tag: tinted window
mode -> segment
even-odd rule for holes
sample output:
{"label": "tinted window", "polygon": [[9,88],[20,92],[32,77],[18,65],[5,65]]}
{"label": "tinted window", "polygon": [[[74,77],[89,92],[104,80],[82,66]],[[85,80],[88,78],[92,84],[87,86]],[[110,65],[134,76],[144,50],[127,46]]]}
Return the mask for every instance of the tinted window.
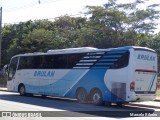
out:
{"label": "tinted window", "polygon": [[77,54],[72,54],[68,55],[68,68],[72,68],[83,58],[85,54],[84,53],[81,53]]}
{"label": "tinted window", "polygon": [[82,59],[85,54],[69,54],[67,55],[51,55],[35,56],[24,56],[20,57],[20,59],[18,69],[70,69],[74,67],[80,60],[81,59]]}
{"label": "tinted window", "polygon": [[67,68],[67,55],[55,55],[54,58],[54,64],[55,62],[54,67],[56,69],[63,69]]}
{"label": "tinted window", "polygon": [[43,59],[45,59],[44,61],[45,67],[44,65],[44,69],[53,69],[54,67],[54,63],[55,65],[54,60],[54,56],[52,55],[47,55],[46,57],[45,55]]}
{"label": "tinted window", "polygon": [[27,57],[20,57],[18,69],[25,69],[25,68],[27,64]]}
{"label": "tinted window", "polygon": [[128,66],[129,60],[129,52],[128,51],[126,52],[113,64],[110,68],[111,69],[118,69]]}
{"label": "tinted window", "polygon": [[18,69],[36,69],[40,67],[40,56],[24,56],[20,57]]}
{"label": "tinted window", "polygon": [[29,66],[31,67],[29,68],[36,69],[40,68],[41,62],[41,56],[32,56],[33,60],[32,59],[33,66]]}
{"label": "tinted window", "polygon": [[16,72],[18,60],[18,57],[16,57],[12,59],[10,63],[9,67],[8,80],[12,80],[12,79],[14,76]]}

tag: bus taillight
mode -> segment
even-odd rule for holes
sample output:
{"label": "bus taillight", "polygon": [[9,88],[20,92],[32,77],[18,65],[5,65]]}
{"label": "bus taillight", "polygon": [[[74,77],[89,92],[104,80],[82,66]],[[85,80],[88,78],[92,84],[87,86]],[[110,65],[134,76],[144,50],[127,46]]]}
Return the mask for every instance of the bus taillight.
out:
{"label": "bus taillight", "polygon": [[135,89],[135,82],[133,80],[130,84],[130,90],[132,93]]}

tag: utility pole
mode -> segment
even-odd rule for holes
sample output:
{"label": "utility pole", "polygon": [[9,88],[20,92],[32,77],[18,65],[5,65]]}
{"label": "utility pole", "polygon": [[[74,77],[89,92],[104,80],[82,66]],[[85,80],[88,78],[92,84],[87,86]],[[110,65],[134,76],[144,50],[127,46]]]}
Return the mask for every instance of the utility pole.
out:
{"label": "utility pole", "polygon": [[1,54],[2,56],[1,51],[1,46],[2,42],[1,44],[2,40],[2,6],[0,9],[0,68],[1,66]]}
{"label": "utility pole", "polygon": [[39,0],[38,3],[41,4],[41,1]]}

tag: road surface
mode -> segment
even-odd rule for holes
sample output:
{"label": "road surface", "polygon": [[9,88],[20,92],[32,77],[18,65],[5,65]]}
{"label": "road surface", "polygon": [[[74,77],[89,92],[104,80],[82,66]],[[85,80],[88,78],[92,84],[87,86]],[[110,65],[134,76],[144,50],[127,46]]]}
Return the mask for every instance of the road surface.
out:
{"label": "road surface", "polygon": [[[21,119],[28,120],[37,119],[37,120],[41,119],[43,120],[47,118],[47,119],[51,119],[55,118],[56,120],[60,119],[69,119],[73,117],[72,119],[81,120],[87,120],[91,119],[95,120],[95,118],[102,119],[102,120],[107,118],[112,119],[121,118],[126,119],[131,117],[129,116],[143,116],[148,119],[152,118],[147,116],[153,116],[158,119],[157,114],[160,118],[160,102],[153,101],[151,102],[145,102],[141,104],[140,103],[128,104],[121,107],[115,106],[117,105],[107,106],[98,106],[90,104],[82,104],[78,103],[74,100],[67,99],[61,98],[50,97],[44,98],[41,96],[35,96],[31,97],[27,96],[21,96],[17,93],[2,91],[0,91],[0,112],[1,110],[0,120],[10,120],[17,119],[15,120]],[[138,119],[138,117],[134,117],[134,119]],[[151,105],[152,106],[147,106],[147,104]],[[11,114],[12,117],[9,116]],[[7,117],[8,114],[9,117]]]}

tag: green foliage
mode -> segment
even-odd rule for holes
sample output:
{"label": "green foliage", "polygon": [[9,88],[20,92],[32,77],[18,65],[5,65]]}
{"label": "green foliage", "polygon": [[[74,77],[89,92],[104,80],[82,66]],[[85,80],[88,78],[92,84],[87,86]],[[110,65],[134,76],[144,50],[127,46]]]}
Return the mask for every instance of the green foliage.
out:
{"label": "green foliage", "polygon": [[158,88],[156,92],[156,96],[159,97],[160,97],[160,88]]}
{"label": "green foliage", "polygon": [[99,6],[87,6],[86,14],[91,17],[86,18],[82,17],[76,17],[64,16],[60,17],[54,21],[43,20],[22,22],[22,23],[11,25],[7,25],[3,26],[2,36],[3,34],[2,43],[2,63],[4,64],[8,63],[10,58],[14,55],[23,53],[36,52],[45,52],[50,49],[57,49],[73,47],[77,47],[88,46],[100,48],[106,48],[124,46],[137,45],[150,47],[157,50],[160,59],[160,34],[155,35],[150,33],[155,30],[156,24],[155,20],[159,19],[160,17],[159,11],[155,10],[158,4],[151,5],[141,10],[138,6],[145,3],[145,0],[137,0],[133,3],[121,4],[117,3],[117,0],[109,0],[103,7]]}

